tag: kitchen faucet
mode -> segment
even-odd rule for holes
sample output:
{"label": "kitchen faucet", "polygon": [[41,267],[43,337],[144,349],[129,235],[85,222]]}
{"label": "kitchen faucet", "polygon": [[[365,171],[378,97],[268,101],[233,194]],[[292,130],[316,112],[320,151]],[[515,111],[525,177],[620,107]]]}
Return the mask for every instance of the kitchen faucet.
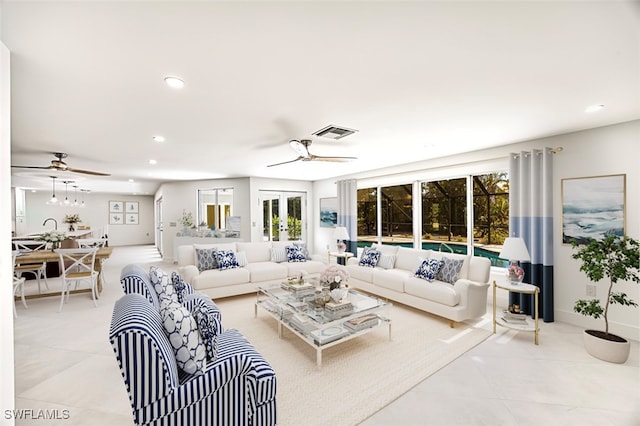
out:
{"label": "kitchen faucet", "polygon": [[51,218],[44,219],[46,220],[44,221],[42,226],[45,226],[48,221],[50,220],[54,221],[55,226],[55,230],[57,230],[57,220],[53,218],[49,217]]}

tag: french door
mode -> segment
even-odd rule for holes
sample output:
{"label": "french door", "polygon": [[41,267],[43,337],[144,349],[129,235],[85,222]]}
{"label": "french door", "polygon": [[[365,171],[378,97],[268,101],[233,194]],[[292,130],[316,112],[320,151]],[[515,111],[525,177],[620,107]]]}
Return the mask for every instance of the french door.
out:
{"label": "french door", "polygon": [[260,200],[262,207],[263,241],[297,241],[306,239],[306,193],[300,192],[288,192],[260,191]]}

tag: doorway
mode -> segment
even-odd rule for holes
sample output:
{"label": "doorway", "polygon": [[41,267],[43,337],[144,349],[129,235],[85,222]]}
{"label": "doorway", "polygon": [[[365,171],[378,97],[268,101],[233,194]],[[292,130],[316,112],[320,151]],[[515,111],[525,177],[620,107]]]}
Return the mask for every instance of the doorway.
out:
{"label": "doorway", "polygon": [[262,207],[262,213],[263,241],[296,241],[305,240],[306,236],[306,193],[301,192],[269,191],[260,191],[260,200]]}
{"label": "doorway", "polygon": [[162,197],[159,197],[156,201],[156,210],[155,208],[156,214],[156,245],[157,249],[161,256],[163,256],[163,231],[162,208]]}

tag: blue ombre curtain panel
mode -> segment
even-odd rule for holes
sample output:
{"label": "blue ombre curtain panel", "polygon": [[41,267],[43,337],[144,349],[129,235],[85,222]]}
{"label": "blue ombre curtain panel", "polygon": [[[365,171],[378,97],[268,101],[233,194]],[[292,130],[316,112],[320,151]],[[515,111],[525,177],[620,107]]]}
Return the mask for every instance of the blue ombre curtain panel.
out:
{"label": "blue ombre curtain panel", "polygon": [[351,252],[357,255],[357,182],[354,178],[347,180],[341,180],[337,182],[337,226],[341,226],[346,227],[350,237],[350,241],[348,241],[346,251]]}
{"label": "blue ombre curtain panel", "polygon": [[[555,150],[548,148],[543,150],[534,150],[530,152],[514,153],[510,155],[510,194],[509,201],[510,207],[509,228],[511,237],[523,237],[531,258],[531,263],[525,262],[521,265],[525,271],[524,282],[540,287],[539,302],[539,317],[545,322],[554,322],[553,266],[553,166],[552,158]],[[510,293],[510,304],[519,304],[523,310],[529,314],[533,314],[534,304],[532,296],[522,294]]]}

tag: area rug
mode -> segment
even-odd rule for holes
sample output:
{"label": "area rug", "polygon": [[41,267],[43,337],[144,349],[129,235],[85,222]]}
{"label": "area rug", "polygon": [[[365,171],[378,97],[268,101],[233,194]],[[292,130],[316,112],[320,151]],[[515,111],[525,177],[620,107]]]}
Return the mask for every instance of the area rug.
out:
{"label": "area rug", "polygon": [[278,388],[277,393],[278,426],[317,425],[355,425],[373,414],[452,361],[489,337],[491,331],[461,323],[450,329],[449,321],[402,305],[394,304],[391,311],[392,333],[389,341],[388,327],[384,325],[367,334],[324,350],[322,367],[316,367],[316,351],[288,330],[284,328],[283,339],[278,339],[277,322],[264,311],[259,308],[257,318],[253,317],[255,296],[240,296],[216,300],[223,314],[224,328],[235,328],[241,331],[264,356],[276,371]]}

